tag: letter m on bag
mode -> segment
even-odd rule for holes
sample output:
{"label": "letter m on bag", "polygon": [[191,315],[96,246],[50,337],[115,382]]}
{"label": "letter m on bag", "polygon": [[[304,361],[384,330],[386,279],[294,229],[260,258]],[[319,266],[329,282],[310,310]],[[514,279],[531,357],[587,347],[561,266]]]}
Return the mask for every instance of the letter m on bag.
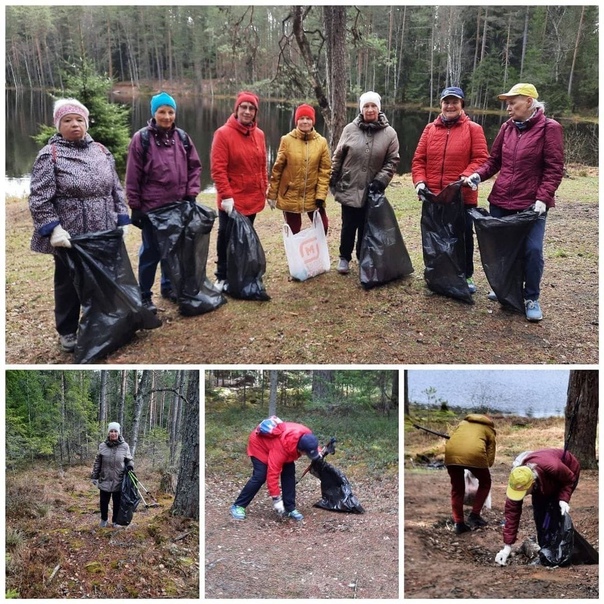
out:
{"label": "letter m on bag", "polygon": [[313,237],[304,240],[300,242],[299,249],[299,253],[305,265],[311,265],[319,260],[320,256],[320,246],[317,237]]}

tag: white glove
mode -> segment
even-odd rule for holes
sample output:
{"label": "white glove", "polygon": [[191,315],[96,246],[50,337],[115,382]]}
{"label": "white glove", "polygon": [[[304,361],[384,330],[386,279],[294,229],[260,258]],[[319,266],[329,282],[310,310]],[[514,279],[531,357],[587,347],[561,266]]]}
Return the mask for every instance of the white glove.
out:
{"label": "white glove", "polygon": [[426,186],[424,182],[419,182],[415,187],[416,192],[419,196],[420,192],[425,191],[427,187]]}
{"label": "white glove", "polygon": [[227,213],[229,215],[230,215],[234,208],[234,199],[232,198],[226,198],[228,199],[223,199],[221,202],[221,209]]}
{"label": "white glove", "polygon": [[564,501],[560,500],[559,502],[559,506],[561,511],[562,516],[566,515],[570,511],[570,507],[568,503]]}
{"label": "white glove", "polygon": [[273,497],[273,506],[275,511],[280,515],[284,515],[285,513],[284,505],[281,496],[276,496],[278,497]]}
{"label": "white glove", "polygon": [[476,173],[472,173],[469,177],[461,177],[461,179],[464,185],[468,186],[473,190],[477,190],[477,185],[480,184],[481,180],[480,176]]}
{"label": "white glove", "polygon": [[129,230],[129,226],[128,224],[118,227],[121,229],[123,237],[124,238],[126,237]]}
{"label": "white glove", "polygon": [[267,199],[267,202],[271,209],[272,210],[274,210],[276,207],[276,200],[274,199]]}
{"label": "white glove", "polygon": [[545,212],[546,212],[547,208],[546,204],[542,201],[538,200],[536,200],[534,206],[534,211],[541,215]]}
{"label": "white glove", "polygon": [[56,247],[60,247],[71,248],[72,246],[70,242],[70,234],[59,225],[57,225],[53,230],[50,237],[50,242],[51,246]]}
{"label": "white glove", "polygon": [[495,558],[495,562],[501,566],[505,566],[508,558],[511,552],[511,545],[504,545],[503,549],[499,551]]}

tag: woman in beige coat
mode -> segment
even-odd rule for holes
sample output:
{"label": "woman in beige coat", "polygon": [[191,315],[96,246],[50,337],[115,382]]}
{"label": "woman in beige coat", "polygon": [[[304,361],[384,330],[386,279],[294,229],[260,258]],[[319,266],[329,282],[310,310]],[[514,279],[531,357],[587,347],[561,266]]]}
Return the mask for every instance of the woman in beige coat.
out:
{"label": "woman in beige coat", "polygon": [[[459,534],[488,524],[479,516],[491,488],[491,478],[489,468],[493,465],[496,451],[496,433],[493,422],[488,416],[477,414],[468,414],[454,431],[447,442],[445,449],[445,462],[451,481],[451,501],[453,518],[455,523],[455,532]],[[464,469],[468,469],[478,480],[479,484],[467,525],[464,519],[463,506],[465,491]]]}
{"label": "woman in beige coat", "polygon": [[272,209],[276,207],[284,212],[284,218],[294,234],[300,232],[302,221],[302,215],[305,211],[312,221],[314,210],[319,210],[325,232],[328,230],[328,219],[325,207],[325,202],[328,190],[331,164],[327,140],[315,131],[315,110],[311,105],[303,104],[296,109],[295,116],[296,128],[281,138],[276,160],[272,168],[267,199]]}

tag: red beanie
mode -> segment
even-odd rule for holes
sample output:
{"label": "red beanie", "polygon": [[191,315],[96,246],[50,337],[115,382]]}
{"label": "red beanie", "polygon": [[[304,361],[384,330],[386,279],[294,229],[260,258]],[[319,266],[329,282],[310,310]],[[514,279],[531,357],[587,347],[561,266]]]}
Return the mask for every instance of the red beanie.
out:
{"label": "red beanie", "polygon": [[307,104],[302,104],[296,109],[295,116],[295,123],[297,124],[298,120],[302,117],[307,117],[311,119],[314,126],[315,123],[315,111],[313,107]]}
{"label": "red beanie", "polygon": [[234,113],[236,114],[238,108],[240,104],[244,102],[248,102],[255,106],[258,111],[259,105],[259,101],[258,96],[251,92],[243,91],[238,94],[235,102]]}

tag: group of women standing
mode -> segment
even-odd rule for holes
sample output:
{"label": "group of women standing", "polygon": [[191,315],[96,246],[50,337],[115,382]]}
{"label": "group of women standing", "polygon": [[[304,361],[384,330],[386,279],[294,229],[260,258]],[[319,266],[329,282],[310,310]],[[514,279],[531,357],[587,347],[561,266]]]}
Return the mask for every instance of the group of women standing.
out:
{"label": "group of women standing", "polygon": [[[214,134],[211,150],[211,175],[216,187],[218,215],[216,290],[223,291],[227,272],[228,217],[234,210],[248,217],[253,226],[256,215],[267,205],[280,209],[294,234],[302,228],[302,215],[318,210],[326,233],[329,223],[325,205],[329,190],[343,209],[337,272],[348,274],[354,250],[358,259],[365,224],[367,191],[383,192],[396,172],[400,160],[398,137],[382,110],[380,94],[369,90],[359,98],[359,114],[344,129],[331,158],[326,139],[315,130],[315,108],[303,103],[295,111],[295,128],[283,137],[269,178],[264,134],[258,125],[259,97],[245,90],[237,95],[232,115]],[[125,194],[119,179],[111,153],[88,135],[89,110],[74,98],[56,101],[52,117],[57,131],[38,155],[33,167],[29,202],[34,224],[32,250],[48,254],[70,245],[71,235],[120,228],[125,231],[130,222],[141,229],[142,241],[139,253],[138,277],[144,306],[156,313],[152,291],[160,256],[147,213],[173,201],[195,200],[200,191],[201,162],[194,144],[188,134],[176,126],[177,104],[172,96],[163,92],[151,98],[151,117],[146,127],[135,133],[129,145]],[[463,203],[468,207],[477,205],[477,184],[499,173],[489,197],[491,215],[501,217],[532,208],[541,216],[531,229],[525,248],[524,264],[526,317],[532,321],[542,320],[538,291],[543,270],[543,242],[547,210],[554,206],[554,196],[563,174],[562,128],[559,123],[546,117],[534,85],[518,84],[498,98],[506,102],[510,119],[503,124],[489,154],[483,128],[469,119],[464,110],[465,96],[461,87],[446,87],[440,97],[441,113],[422,133],[412,163],[413,183],[421,199],[428,190],[436,194],[452,182],[463,180]],[[79,299],[60,256],[54,254],[55,323],[63,351],[74,351],[80,310]],[[466,223],[466,275],[471,292],[477,291],[473,281],[473,249],[472,222],[469,214]],[[162,269],[159,293],[174,302],[176,297],[169,280]]]}

